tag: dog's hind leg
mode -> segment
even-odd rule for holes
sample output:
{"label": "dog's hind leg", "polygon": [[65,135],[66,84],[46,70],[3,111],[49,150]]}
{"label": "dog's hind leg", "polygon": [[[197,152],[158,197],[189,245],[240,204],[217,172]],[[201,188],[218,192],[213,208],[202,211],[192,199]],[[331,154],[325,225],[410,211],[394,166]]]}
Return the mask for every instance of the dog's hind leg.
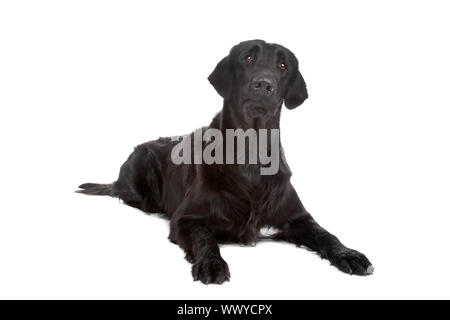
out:
{"label": "dog's hind leg", "polygon": [[161,172],[161,166],[157,154],[152,148],[151,144],[144,144],[135,148],[135,149],[121,167],[118,180],[111,184],[98,184],[90,183],[82,184],[77,192],[90,195],[107,195],[121,199],[125,203],[146,212],[160,212],[159,208]]}

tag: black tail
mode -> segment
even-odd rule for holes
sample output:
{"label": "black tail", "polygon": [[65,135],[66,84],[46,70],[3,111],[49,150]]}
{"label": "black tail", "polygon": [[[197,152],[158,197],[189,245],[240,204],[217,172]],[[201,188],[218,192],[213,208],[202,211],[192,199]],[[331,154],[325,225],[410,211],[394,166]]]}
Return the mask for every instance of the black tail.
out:
{"label": "black tail", "polygon": [[105,195],[112,196],[112,192],[113,184],[102,184],[90,183],[87,183],[80,185],[79,188],[84,190],[78,190],[75,192],[82,193],[88,195]]}

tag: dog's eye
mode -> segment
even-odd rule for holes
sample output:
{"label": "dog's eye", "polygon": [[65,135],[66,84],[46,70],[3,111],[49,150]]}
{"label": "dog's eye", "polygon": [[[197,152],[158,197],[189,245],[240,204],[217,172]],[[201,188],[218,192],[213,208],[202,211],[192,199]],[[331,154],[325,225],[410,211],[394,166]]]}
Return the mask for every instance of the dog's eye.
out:
{"label": "dog's eye", "polygon": [[255,60],[254,57],[250,56],[248,56],[243,60],[247,63],[255,62],[253,61]]}
{"label": "dog's eye", "polygon": [[287,67],[285,63],[280,63],[279,66],[280,69],[284,71],[287,70]]}

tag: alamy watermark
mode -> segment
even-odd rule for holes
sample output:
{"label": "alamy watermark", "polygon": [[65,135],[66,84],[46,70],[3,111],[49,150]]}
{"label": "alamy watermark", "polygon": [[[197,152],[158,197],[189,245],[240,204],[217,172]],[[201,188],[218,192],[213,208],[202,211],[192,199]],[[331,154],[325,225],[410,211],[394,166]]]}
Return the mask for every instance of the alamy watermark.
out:
{"label": "alamy watermark", "polygon": [[[240,129],[226,129],[224,138],[222,131],[212,128],[206,129],[198,129],[192,134],[183,136],[171,137],[172,141],[181,141],[173,147],[171,154],[171,159],[174,164],[200,164],[204,163],[209,165],[214,164],[260,164],[260,175],[273,175],[277,173],[279,169],[280,153],[280,138],[279,129],[259,129],[258,132],[252,128],[246,130]],[[268,141],[270,135],[270,143]]]}

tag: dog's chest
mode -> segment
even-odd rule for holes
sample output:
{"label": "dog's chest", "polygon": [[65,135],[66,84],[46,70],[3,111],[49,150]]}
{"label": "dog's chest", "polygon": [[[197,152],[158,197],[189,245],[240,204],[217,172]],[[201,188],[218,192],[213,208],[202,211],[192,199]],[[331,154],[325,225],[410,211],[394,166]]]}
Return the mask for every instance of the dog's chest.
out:
{"label": "dog's chest", "polygon": [[259,175],[251,176],[245,178],[241,175],[238,179],[228,183],[229,178],[223,180],[221,185],[222,189],[217,193],[217,197],[212,205],[212,209],[215,217],[221,217],[224,222],[217,226],[218,230],[225,235],[226,238],[242,243],[253,243],[257,241],[260,228],[269,223],[276,211],[276,207],[280,197],[281,188],[276,177],[263,177]]}

